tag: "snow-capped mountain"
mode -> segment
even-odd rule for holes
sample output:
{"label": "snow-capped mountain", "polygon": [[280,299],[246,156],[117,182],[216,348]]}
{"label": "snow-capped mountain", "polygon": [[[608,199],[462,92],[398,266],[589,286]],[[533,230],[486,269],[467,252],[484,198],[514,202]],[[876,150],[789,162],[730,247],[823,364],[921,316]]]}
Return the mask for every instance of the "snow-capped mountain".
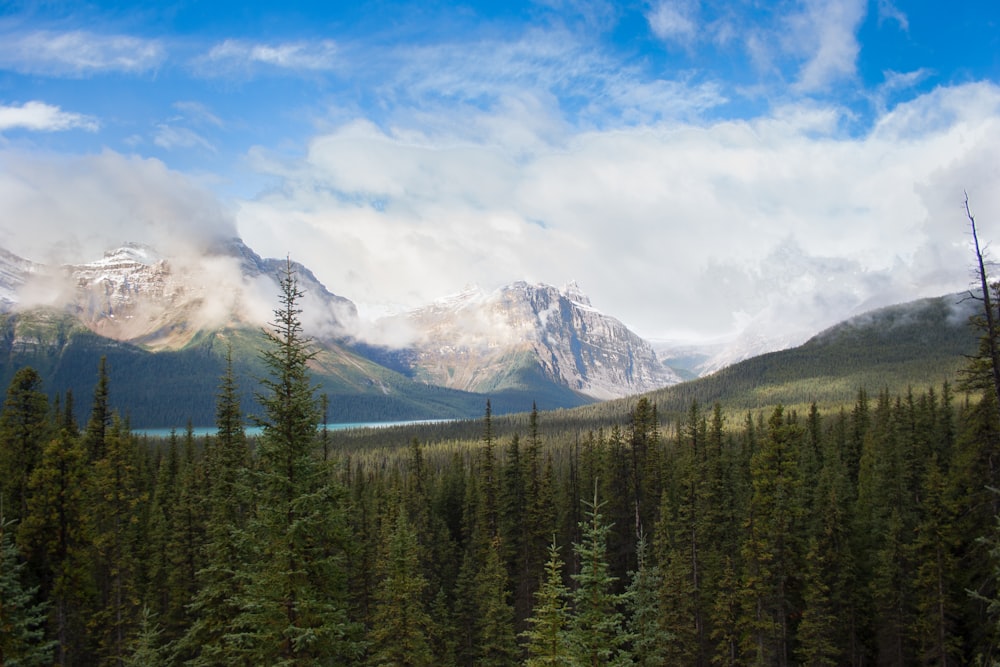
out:
{"label": "snow-capped mountain", "polygon": [[[164,257],[148,246],[130,243],[106,252],[102,258],[86,263],[57,266],[34,264],[9,253],[0,254],[0,303],[6,311],[17,307],[50,306],[67,310],[95,333],[116,340],[136,343],[150,349],[177,349],[202,330],[245,325],[258,326],[270,319],[279,290],[277,281],[286,260],[263,259],[238,239],[228,239],[194,257]],[[356,326],[357,311],[353,303],[328,291],[307,268],[293,262],[292,267],[305,294],[303,305],[311,335],[319,337],[341,337]]]}
{"label": "snow-capped mountain", "polygon": [[528,377],[541,377],[577,393],[596,399],[609,399],[643,392],[681,382],[680,376],[660,363],[651,346],[619,321],[596,310],[578,286],[572,283],[561,290],[547,285],[518,282],[492,292],[472,289],[404,315],[405,324],[413,333],[416,341],[397,357],[399,364],[407,366],[414,376],[430,383],[468,391],[486,392],[521,387]]}
{"label": "snow-capped mountain", "polygon": [[[644,392],[680,382],[682,378],[661,363],[651,346],[619,321],[597,311],[575,283],[562,289],[519,282],[490,293],[470,290],[380,324],[382,330],[402,327],[409,343],[388,349],[364,343],[354,303],[329,291],[305,266],[291,263],[304,296],[299,302],[304,329],[324,348],[342,350],[336,354],[359,354],[427,384],[474,393],[536,395],[550,405],[575,405],[595,399],[608,399]],[[126,244],[93,261],[71,265],[45,266],[0,253],[0,308],[26,311],[41,305],[67,314],[101,337],[135,344],[149,351],[178,350],[193,342],[199,333],[260,326],[272,320],[280,290],[278,280],[288,260],[262,258],[238,239],[223,240],[196,256],[168,257],[145,245]]]}
{"label": "snow-capped mountain", "polygon": [[28,278],[39,271],[40,266],[0,248],[0,312],[11,310],[19,301],[19,294]]}

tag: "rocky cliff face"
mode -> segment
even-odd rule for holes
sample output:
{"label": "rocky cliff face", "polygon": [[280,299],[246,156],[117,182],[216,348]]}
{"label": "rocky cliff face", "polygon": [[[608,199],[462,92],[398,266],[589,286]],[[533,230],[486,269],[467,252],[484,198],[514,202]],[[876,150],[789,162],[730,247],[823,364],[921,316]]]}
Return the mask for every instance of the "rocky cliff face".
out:
{"label": "rocky cliff face", "polygon": [[470,290],[407,315],[407,324],[417,335],[417,341],[404,357],[415,375],[428,382],[462,390],[484,392],[513,387],[519,379],[515,369],[525,372],[537,371],[556,383],[593,398],[610,399],[647,391],[679,382],[680,377],[660,363],[650,345],[617,320],[594,309],[589,300],[574,283],[561,290],[549,286],[518,282],[489,294],[476,290]]}

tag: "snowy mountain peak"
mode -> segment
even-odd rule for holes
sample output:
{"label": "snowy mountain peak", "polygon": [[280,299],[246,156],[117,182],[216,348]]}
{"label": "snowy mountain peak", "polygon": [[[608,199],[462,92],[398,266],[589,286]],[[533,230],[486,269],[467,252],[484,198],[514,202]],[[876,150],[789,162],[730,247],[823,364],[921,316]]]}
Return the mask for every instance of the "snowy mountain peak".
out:
{"label": "snowy mountain peak", "polygon": [[562,292],[570,301],[583,306],[591,307],[592,304],[589,298],[582,290],[576,281],[571,281],[563,287]]}
{"label": "snowy mountain peak", "polygon": [[403,356],[414,375],[432,383],[469,391],[485,392],[515,387],[520,373],[539,374],[576,393],[599,399],[621,397],[658,388],[681,381],[678,376],[658,362],[652,347],[617,320],[595,310],[586,296],[573,282],[561,291],[553,286],[518,281],[486,295],[480,291],[466,292],[409,313],[406,324],[416,333],[416,341]]}
{"label": "snowy mountain peak", "polygon": [[120,247],[113,250],[106,251],[102,259],[88,264],[88,266],[107,265],[115,265],[125,263],[131,263],[149,266],[163,260],[153,248],[144,244],[132,242],[127,242]]}

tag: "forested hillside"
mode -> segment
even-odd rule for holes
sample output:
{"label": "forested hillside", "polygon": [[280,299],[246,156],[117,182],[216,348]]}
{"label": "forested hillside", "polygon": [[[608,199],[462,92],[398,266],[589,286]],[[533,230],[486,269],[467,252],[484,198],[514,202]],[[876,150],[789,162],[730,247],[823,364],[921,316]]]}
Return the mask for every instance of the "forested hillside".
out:
{"label": "forested hillside", "polygon": [[[105,357],[108,374],[116,385],[112,403],[134,428],[181,428],[190,421],[197,426],[210,426],[214,419],[214,398],[219,376],[224,372],[227,348],[232,351],[233,371],[239,382],[242,404],[247,415],[261,412],[255,395],[257,380],[266,374],[259,360],[264,337],[258,328],[237,328],[199,333],[182,349],[151,352],[135,345],[104,338],[82,327],[75,318],[52,311],[39,310],[26,313],[0,314],[0,382],[7,385],[19,369],[30,365],[45,380],[44,390],[51,398],[70,390],[78,396],[88,395],[96,379],[98,359]],[[378,421],[471,417],[481,413],[484,396],[418,382],[381,367],[341,345],[330,343],[310,362],[318,392],[329,396],[329,422]],[[498,412],[527,411],[535,399],[543,407],[586,404],[589,399],[546,383],[528,384],[545,388],[537,393],[512,389],[499,392],[493,397]]]}
{"label": "forested hillside", "polygon": [[489,402],[469,439],[458,435],[391,448],[339,438],[317,429],[321,408],[308,374],[312,354],[297,320],[295,276],[289,270],[264,358],[265,378],[260,387],[263,434],[251,441],[244,434],[238,379],[225,364],[215,391],[216,436],[201,439],[188,433],[162,441],[137,437],[107,400],[117,390],[102,366],[83,428],[77,426],[71,395],[50,402],[38,372],[25,367],[11,380],[0,418],[0,473],[3,515],[0,579],[0,663],[113,665],[546,665],[832,665],[991,664],[997,656],[998,508],[998,409],[990,394],[956,389],[959,378],[906,391],[856,390],[844,405],[750,409],[691,400],[678,416],[665,416],[654,397],[636,399],[593,428],[556,433],[545,422],[557,417],[535,411],[499,435]]}

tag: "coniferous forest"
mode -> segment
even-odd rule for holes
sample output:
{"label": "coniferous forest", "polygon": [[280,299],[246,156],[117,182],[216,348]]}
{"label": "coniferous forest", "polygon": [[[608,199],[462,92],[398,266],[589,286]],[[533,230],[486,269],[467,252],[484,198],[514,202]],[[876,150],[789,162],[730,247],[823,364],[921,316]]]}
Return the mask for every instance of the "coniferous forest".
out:
{"label": "coniferous forest", "polygon": [[[199,439],[190,431],[163,440],[140,437],[112,407],[115,388],[102,362],[86,419],[76,420],[78,396],[49,401],[36,371],[22,368],[8,386],[0,422],[0,665],[989,665],[999,661],[1000,427],[988,356],[980,356],[954,384],[919,392],[859,389],[854,403],[832,410],[776,408],[734,416],[721,406],[692,403],[683,417],[662,420],[653,401],[642,398],[605,428],[556,436],[542,428],[546,415],[533,411],[522,432],[497,436],[488,403],[475,441],[412,442],[406,448],[346,447],[320,427],[322,408],[309,376],[310,347],[299,322],[299,289],[290,267],[283,276],[281,304],[261,346],[267,374],[255,389],[263,412],[248,424],[231,367],[218,381],[215,435]],[[261,426],[261,436],[247,438],[246,425]]]}

